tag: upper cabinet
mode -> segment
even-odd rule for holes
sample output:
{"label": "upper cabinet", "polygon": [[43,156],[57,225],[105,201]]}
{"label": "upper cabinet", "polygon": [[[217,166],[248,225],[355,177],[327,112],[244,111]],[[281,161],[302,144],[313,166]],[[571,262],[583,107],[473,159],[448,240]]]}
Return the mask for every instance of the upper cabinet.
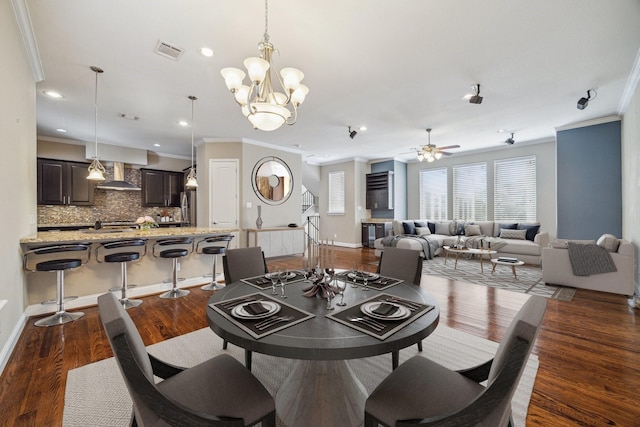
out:
{"label": "upper cabinet", "polygon": [[366,209],[393,209],[393,171],[386,171],[384,172],[372,173],[366,175]]}
{"label": "upper cabinet", "polygon": [[40,205],[71,205],[86,206],[93,205],[94,186],[92,182],[86,179],[88,172],[89,163],[63,161],[59,160],[43,159],[39,158],[37,161],[37,203]]}
{"label": "upper cabinet", "polygon": [[142,206],[151,207],[180,207],[180,194],[183,190],[184,176],[183,172],[176,172],[146,169],[141,169],[142,197]]}

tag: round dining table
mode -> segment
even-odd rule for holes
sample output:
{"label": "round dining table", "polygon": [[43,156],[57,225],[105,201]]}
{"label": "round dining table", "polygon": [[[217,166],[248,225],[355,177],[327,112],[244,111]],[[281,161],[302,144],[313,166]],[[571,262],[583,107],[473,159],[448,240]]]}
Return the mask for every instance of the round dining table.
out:
{"label": "round dining table", "polygon": [[[224,340],[245,349],[250,370],[251,353],[256,352],[284,358],[297,359],[296,363],[276,394],[276,413],[287,426],[311,425],[316,426],[358,426],[363,424],[366,391],[347,363],[348,359],[364,358],[389,353],[393,368],[397,367],[399,350],[418,343],[434,331],[439,321],[439,309],[436,299],[422,287],[403,282],[380,291],[347,286],[344,296],[345,307],[336,307],[337,297],[333,303],[334,310],[327,310],[327,300],[317,297],[304,297],[303,290],[311,284],[301,281],[287,284],[285,303],[315,316],[306,320],[257,339],[244,330],[235,322],[212,308],[213,304],[261,292],[268,297],[279,298],[271,293],[271,288],[262,290],[241,281],[229,285],[213,294],[207,306],[207,318],[211,329]],[[334,320],[327,316],[344,308],[351,307],[382,293],[435,307],[384,339],[372,336]]]}

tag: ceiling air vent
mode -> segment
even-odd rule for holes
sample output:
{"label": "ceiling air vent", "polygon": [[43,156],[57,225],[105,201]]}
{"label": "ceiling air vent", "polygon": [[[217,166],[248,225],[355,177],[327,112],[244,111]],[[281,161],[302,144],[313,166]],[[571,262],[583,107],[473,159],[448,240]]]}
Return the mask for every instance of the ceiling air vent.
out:
{"label": "ceiling air vent", "polygon": [[165,57],[176,61],[180,59],[180,58],[184,52],[184,49],[174,46],[168,43],[162,41],[158,41],[155,49],[155,53]]}

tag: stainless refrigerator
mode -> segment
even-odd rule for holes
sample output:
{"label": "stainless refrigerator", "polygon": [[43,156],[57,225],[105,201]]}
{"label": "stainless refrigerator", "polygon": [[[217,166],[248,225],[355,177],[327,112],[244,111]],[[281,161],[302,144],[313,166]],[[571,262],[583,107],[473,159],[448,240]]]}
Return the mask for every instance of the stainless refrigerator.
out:
{"label": "stainless refrigerator", "polygon": [[186,190],[181,193],[181,212],[182,220],[186,226],[191,226],[195,227],[197,225],[196,216],[197,209],[196,208],[196,190]]}

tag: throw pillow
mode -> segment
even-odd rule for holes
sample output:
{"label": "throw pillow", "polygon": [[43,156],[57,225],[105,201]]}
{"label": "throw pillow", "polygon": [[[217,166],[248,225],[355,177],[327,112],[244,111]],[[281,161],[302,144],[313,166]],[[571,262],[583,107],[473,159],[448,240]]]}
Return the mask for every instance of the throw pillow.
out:
{"label": "throw pillow", "polygon": [[416,227],[416,234],[419,236],[427,235],[431,235],[431,233],[429,227]]}
{"label": "throw pillow", "polygon": [[540,225],[538,224],[518,224],[517,229],[520,230],[526,230],[526,239],[532,241],[534,241],[535,235],[539,233]]}
{"label": "throw pillow", "polygon": [[426,227],[428,226],[426,221],[414,221],[415,228],[416,227]]}
{"label": "throw pillow", "polygon": [[413,221],[403,221],[403,226],[404,234],[415,235],[416,233],[416,231],[415,226]]}
{"label": "throw pillow", "polygon": [[464,228],[465,234],[467,236],[479,236],[483,234],[481,234],[480,225],[467,224]]}
{"label": "throw pillow", "polygon": [[466,223],[463,221],[457,220],[455,221],[454,222],[454,229],[452,235],[464,235],[465,233],[465,226],[471,223]]}
{"label": "throw pillow", "polygon": [[431,234],[435,234],[435,223],[431,222],[428,222],[427,224],[429,229],[430,229]]}
{"label": "throw pillow", "polygon": [[435,223],[435,234],[444,235],[450,235],[450,229],[449,225],[451,225],[447,222],[443,223]]}
{"label": "throw pillow", "polygon": [[526,236],[526,230],[501,229],[500,231],[499,238],[512,239],[525,240]]}
{"label": "throw pillow", "polygon": [[596,244],[610,252],[617,252],[619,245],[619,241],[617,237],[611,234],[604,234],[597,240]]}
{"label": "throw pillow", "polygon": [[499,229],[518,229],[518,223],[499,223],[498,226]]}

